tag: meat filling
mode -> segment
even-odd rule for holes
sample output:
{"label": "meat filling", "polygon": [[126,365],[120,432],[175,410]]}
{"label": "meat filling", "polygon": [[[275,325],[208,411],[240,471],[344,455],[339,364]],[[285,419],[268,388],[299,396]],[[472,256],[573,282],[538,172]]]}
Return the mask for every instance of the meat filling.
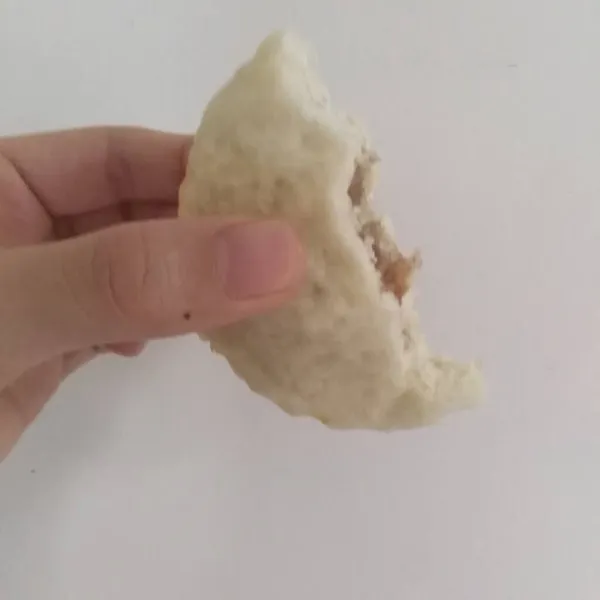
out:
{"label": "meat filling", "polygon": [[348,189],[348,195],[356,212],[359,223],[359,229],[358,234],[372,253],[373,264],[379,273],[383,289],[394,294],[400,304],[410,287],[413,273],[420,266],[420,260],[418,256],[406,257],[399,251],[395,243],[384,227],[379,218],[374,214],[369,205],[373,182],[373,168],[378,159],[373,153],[367,153],[357,164],[353,177]]}

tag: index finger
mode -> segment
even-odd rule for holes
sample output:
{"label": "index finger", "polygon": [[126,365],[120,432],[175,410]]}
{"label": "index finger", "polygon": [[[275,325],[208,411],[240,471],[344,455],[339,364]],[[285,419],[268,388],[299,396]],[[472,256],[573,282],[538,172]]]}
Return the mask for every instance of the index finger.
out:
{"label": "index finger", "polygon": [[132,127],[92,127],[0,139],[0,154],[10,162],[31,191],[52,215],[72,215],[102,208],[125,201],[177,201],[178,189],[184,175],[191,140],[190,136]]}

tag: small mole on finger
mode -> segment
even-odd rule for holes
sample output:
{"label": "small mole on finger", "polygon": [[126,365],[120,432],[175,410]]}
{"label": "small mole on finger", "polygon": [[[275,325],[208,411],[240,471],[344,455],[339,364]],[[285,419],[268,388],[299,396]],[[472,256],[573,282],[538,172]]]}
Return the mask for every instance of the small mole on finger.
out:
{"label": "small mole on finger", "polygon": [[190,320],[191,318],[191,314],[190,312],[186,312],[183,314],[183,318],[186,320]]}

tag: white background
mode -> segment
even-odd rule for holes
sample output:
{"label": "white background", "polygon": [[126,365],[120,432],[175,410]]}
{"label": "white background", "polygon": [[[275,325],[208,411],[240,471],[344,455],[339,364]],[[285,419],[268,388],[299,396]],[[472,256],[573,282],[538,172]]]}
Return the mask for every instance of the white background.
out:
{"label": "white background", "polygon": [[234,379],[225,364],[193,337],[153,345],[138,362],[106,358],[71,379],[0,470],[0,597],[4,600],[222,600],[591,600],[600,597],[600,321],[600,9],[599,0],[305,0],[296,2],[277,0],[1,0],[0,5],[0,134],[109,122],[193,131],[210,96],[271,29],[289,25],[315,43],[335,100],[367,121],[383,160],[378,203],[392,217],[404,249],[421,248],[426,263],[417,283],[423,322],[433,344],[443,352],[483,361],[489,389],[487,405],[430,429],[398,434],[333,433],[314,423],[289,418]]}

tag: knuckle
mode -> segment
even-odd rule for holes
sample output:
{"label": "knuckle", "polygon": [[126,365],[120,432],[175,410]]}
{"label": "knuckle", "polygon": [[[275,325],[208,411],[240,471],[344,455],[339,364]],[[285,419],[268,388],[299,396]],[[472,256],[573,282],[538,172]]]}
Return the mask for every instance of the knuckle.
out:
{"label": "knuckle", "polygon": [[136,196],[135,180],[132,163],[129,157],[121,151],[112,134],[107,134],[106,142],[105,175],[105,179],[109,187],[111,194],[116,198],[124,198]]}
{"label": "knuckle", "polygon": [[124,320],[130,320],[137,317],[140,309],[140,300],[143,296],[140,279],[138,273],[147,267],[142,263],[145,259],[144,254],[139,249],[139,244],[135,238],[136,233],[132,232],[126,239],[119,234],[100,237],[92,249],[92,274],[95,289],[99,290],[102,302],[113,315]]}
{"label": "knuckle", "polygon": [[161,261],[152,261],[151,243],[143,226],[136,224],[127,227],[127,229],[106,237],[96,245],[92,262],[95,281],[100,288],[108,309],[119,318],[126,321],[154,321],[161,318],[164,313],[166,280],[170,274],[164,272],[167,265]]}

